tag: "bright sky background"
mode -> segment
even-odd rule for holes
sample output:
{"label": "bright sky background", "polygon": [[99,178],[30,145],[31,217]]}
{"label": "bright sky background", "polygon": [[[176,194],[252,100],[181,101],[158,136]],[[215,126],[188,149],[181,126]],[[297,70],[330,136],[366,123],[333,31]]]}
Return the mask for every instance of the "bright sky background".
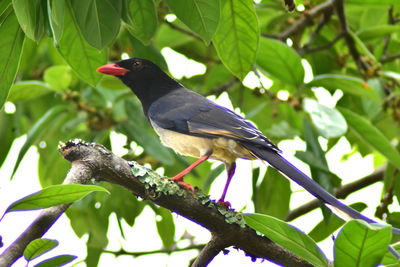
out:
{"label": "bright sky background", "polygon": [[[8,181],[18,153],[27,136],[23,136],[15,141],[5,163],[0,169],[0,209],[1,215],[12,202],[36,191],[40,190],[37,174],[37,165],[38,155],[35,147],[29,150],[12,181]],[[109,243],[107,249],[118,251],[122,245],[127,251],[143,251],[160,249],[162,245],[157,233],[153,211],[147,207],[138,218],[133,228],[123,224],[129,242],[124,241],[120,236],[115,217],[110,218]],[[369,174],[373,171],[373,156],[362,157],[358,154],[354,154],[345,162],[341,162],[341,154],[351,152],[351,148],[346,139],[342,139],[327,155],[331,171],[344,179],[344,184]],[[75,264],[86,257],[86,235],[81,239],[77,238],[70,227],[68,219],[64,214],[47,233],[44,238],[56,239],[61,243],[57,248],[32,263],[38,262],[56,255],[65,254],[77,255],[80,259],[74,260]],[[121,256],[116,258],[111,254],[103,254],[100,260],[100,266],[109,266],[113,264],[121,266],[156,266],[188,266],[187,259],[197,256],[197,251],[192,251],[175,253],[169,256],[163,255],[157,255],[145,256],[133,259],[129,256]],[[231,184],[227,198],[235,209],[247,212],[252,212],[250,171],[253,166],[262,166],[262,163],[239,160],[237,172]],[[0,234],[3,238],[4,247],[0,249],[0,253],[12,243],[19,234],[27,228],[37,215],[38,211],[14,212],[6,215],[0,223]],[[162,52],[167,61],[171,74],[177,78],[186,77],[205,72],[205,67],[201,64],[188,59],[170,49],[163,49]],[[375,184],[358,193],[350,195],[344,202],[349,204],[359,201],[372,204],[362,213],[372,217],[380,197],[382,184]],[[257,266],[261,264],[265,266],[274,266],[263,262],[253,263],[243,252],[230,249],[229,255],[225,256],[220,253],[209,266]],[[198,243],[206,243],[210,237],[208,231],[175,214],[176,228],[176,238],[180,237],[186,230],[195,236]],[[305,164],[293,157],[295,150],[305,150],[305,144],[299,139],[279,143],[279,147],[284,151],[284,156],[301,169],[307,173],[308,169]],[[316,210],[296,220],[292,224],[305,232],[310,231],[322,218],[320,210]],[[312,199],[310,195],[297,185],[292,183],[292,188],[295,192],[292,196],[291,204],[295,207]],[[340,94],[336,94],[332,97],[327,91],[321,89],[316,91],[316,95],[326,106],[334,106]],[[112,150],[118,155],[124,155],[122,146],[126,141],[118,134],[112,134]],[[213,198],[218,198],[225,182],[225,171],[213,184],[210,192]],[[330,238],[319,244],[328,257],[332,258],[332,242]],[[258,86],[258,81],[253,73],[245,79],[245,84],[251,87]],[[232,108],[227,95],[223,95],[216,100],[219,104]],[[269,86],[272,82],[263,76],[262,81],[265,86]],[[20,260],[13,266],[25,266],[25,260]],[[307,71],[307,80],[312,78],[311,71]],[[85,266],[82,262],[75,266]],[[322,146],[327,141],[321,140]],[[308,70],[309,65],[303,62]]]}

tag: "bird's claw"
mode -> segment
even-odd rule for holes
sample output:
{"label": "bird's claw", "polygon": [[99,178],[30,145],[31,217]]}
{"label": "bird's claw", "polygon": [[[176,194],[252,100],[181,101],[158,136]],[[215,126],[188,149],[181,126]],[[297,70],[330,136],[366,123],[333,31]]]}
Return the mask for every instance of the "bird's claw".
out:
{"label": "bird's claw", "polygon": [[190,185],[190,184],[185,182],[181,180],[180,181],[176,181],[178,184],[179,185],[186,189],[187,190],[194,191],[195,187],[194,189],[194,186]]}
{"label": "bird's claw", "polygon": [[218,202],[216,203],[224,206],[228,208],[232,207],[231,206],[230,202],[226,201],[224,201],[220,199],[221,200],[216,201]]}

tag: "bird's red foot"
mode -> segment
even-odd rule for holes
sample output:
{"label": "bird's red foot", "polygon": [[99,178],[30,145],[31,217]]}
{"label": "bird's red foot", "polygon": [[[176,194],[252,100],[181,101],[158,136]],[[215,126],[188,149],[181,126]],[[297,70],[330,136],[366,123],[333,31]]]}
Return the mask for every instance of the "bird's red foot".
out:
{"label": "bird's red foot", "polygon": [[232,207],[231,206],[230,202],[226,201],[224,201],[220,199],[220,200],[217,201],[217,204],[219,204],[223,205],[228,208]]}
{"label": "bird's red foot", "polygon": [[180,180],[176,181],[178,184],[179,185],[188,190],[194,191],[194,186],[190,185],[190,184],[185,182],[182,180],[178,181]]}

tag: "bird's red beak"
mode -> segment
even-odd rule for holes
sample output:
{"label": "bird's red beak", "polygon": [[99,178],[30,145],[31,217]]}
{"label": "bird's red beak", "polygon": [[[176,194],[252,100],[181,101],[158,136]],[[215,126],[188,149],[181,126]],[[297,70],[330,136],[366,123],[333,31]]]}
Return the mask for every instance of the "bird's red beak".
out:
{"label": "bird's red beak", "polygon": [[104,65],[98,68],[97,69],[96,71],[100,73],[116,76],[121,76],[126,75],[124,74],[130,70],[121,67],[115,64],[106,64],[108,65]]}

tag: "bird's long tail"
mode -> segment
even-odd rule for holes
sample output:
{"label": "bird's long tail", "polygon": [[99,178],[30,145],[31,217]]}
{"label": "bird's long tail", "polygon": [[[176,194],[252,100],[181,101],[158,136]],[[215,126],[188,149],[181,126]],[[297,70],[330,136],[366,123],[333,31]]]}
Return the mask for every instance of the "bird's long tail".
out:
{"label": "bird's long tail", "polygon": [[[346,220],[344,214],[354,219],[360,219],[365,221],[369,223],[377,223],[377,222],[363,215],[357,211],[346,205],[333,196],[317,183],[297,168],[275,151],[268,150],[264,148],[260,148],[252,146],[246,146],[246,144],[242,144],[250,150],[259,158],[268,162],[271,166],[275,168],[289,178],[294,181],[305,189],[310,193],[323,202],[330,208],[340,217]],[[400,229],[392,228],[394,233],[400,234]]]}

